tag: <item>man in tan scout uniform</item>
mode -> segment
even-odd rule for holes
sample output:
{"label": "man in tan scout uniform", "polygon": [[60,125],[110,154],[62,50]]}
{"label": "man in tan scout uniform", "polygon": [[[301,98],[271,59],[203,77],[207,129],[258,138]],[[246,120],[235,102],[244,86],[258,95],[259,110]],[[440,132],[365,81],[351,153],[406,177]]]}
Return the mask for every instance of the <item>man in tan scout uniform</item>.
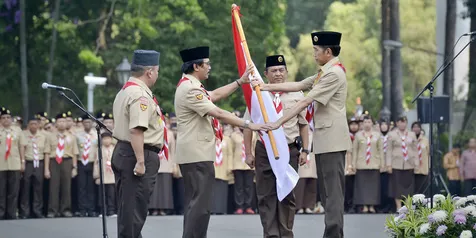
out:
{"label": "man in tan scout uniform", "polygon": [[165,122],[161,119],[162,114],[158,102],[152,93],[151,89],[158,79],[160,53],[152,50],[135,50],[131,68],[132,76],[115,97],[113,108],[113,113],[116,125],[112,135],[118,139],[112,158],[112,166],[115,177],[117,196],[118,211],[117,226],[119,238],[131,237],[136,238],[141,237],[141,232],[147,216],[149,199],[154,187],[159,165],[158,155],[164,144],[164,132]]}
{"label": "man in tan scout uniform", "polygon": [[56,117],[56,123],[57,132],[48,134],[48,143],[50,146],[49,151],[51,151],[50,156],[50,164],[49,169],[51,174],[50,185],[48,211],[47,218],[53,218],[57,216],[72,217],[71,208],[71,179],[77,175],[77,159],[79,152],[75,136],[70,133],[66,128],[67,120],[66,122],[67,114],[65,113],[59,113]]}
{"label": "man in tan scout uniform", "polygon": [[[250,130],[244,130],[244,140],[246,151],[246,162],[252,167],[256,166],[256,189],[258,201],[258,208],[263,228],[264,237],[284,237],[288,238],[294,236],[293,231],[294,218],[296,211],[295,197],[294,192],[290,193],[283,201],[279,202],[277,197],[276,182],[276,178],[271,167],[264,144],[258,139],[255,150],[255,158],[251,152],[251,145],[252,135]],[[287,122],[283,126],[290,152],[290,165],[297,171],[298,167],[298,163],[305,164],[309,152],[308,147],[309,129],[305,110],[301,110],[301,112],[293,117]],[[271,84],[276,84],[286,82],[287,78],[287,71],[286,62],[283,55],[275,55],[266,57],[266,68],[264,74]],[[277,114],[287,115],[290,111],[304,96],[302,92],[296,92],[284,93],[280,91],[272,91],[270,95],[276,108]],[[298,137],[302,138],[304,150],[300,153],[298,146],[295,142]],[[249,111],[245,111],[245,120],[250,118]]]}
{"label": "man in tan scout uniform", "polygon": [[25,169],[20,161],[24,161],[23,156],[20,152],[20,146],[21,130],[12,127],[12,123],[13,123],[10,111],[2,106],[0,113],[2,127],[0,130],[0,220],[5,219],[17,219],[18,195],[19,195],[21,172]]}
{"label": "man in tan scout uniform", "polygon": [[[28,130],[24,131],[21,138],[21,145],[20,150],[25,156],[25,169],[23,177],[22,198],[21,196],[20,214],[21,218],[27,218],[31,215],[37,218],[43,218],[43,182],[46,174],[45,166],[49,166],[50,145],[48,144],[47,135],[39,131],[40,119],[36,117],[29,120],[28,125]],[[33,214],[30,213],[30,190],[32,186],[33,192]]]}
{"label": "man in tan scout uniform", "polygon": [[216,156],[216,139],[223,139],[219,127],[218,120],[233,126],[248,127],[253,130],[260,130],[262,125],[257,125],[241,119],[232,114],[221,109],[213,103],[227,97],[244,83],[249,83],[248,75],[252,67],[248,68],[241,78],[216,90],[208,92],[199,81],[207,80],[210,70],[209,47],[196,47],[198,48],[187,49],[180,52],[183,61],[182,70],[184,77],[179,81],[175,95],[175,110],[177,117],[177,135],[176,162],[180,165],[180,169],[183,175],[185,190],[185,203],[183,238],[206,238],[210,216],[212,190],[215,179],[214,163]]}
{"label": "man in tan scout uniform", "polygon": [[95,192],[95,185],[93,175],[94,163],[96,159],[98,139],[96,132],[93,128],[93,121],[86,115],[82,115],[81,120],[84,130],[76,132],[76,139],[78,144],[79,152],[78,173],[77,180],[78,194],[77,192],[78,208],[81,217],[89,216],[90,217],[96,217],[94,198]]}
{"label": "man in tan scout uniform", "polygon": [[415,134],[417,138],[417,158],[418,162],[416,164],[414,172],[415,176],[415,193],[420,194],[424,193],[429,194],[428,190],[426,189],[429,182],[428,178],[429,168],[429,153],[430,155],[429,146],[429,140],[422,132],[421,124],[418,122],[413,122],[411,128]]}
{"label": "man in tan scout uniform", "polygon": [[314,124],[313,151],[316,156],[316,163],[318,174],[319,192],[326,211],[325,220],[326,227],[324,237],[338,238],[343,237],[344,190],[344,177],[345,155],[351,144],[348,132],[346,118],[346,106],[347,86],[345,70],[339,60],[341,33],[335,32],[316,32],[311,34],[314,47],[314,58],[321,67],[318,74],[305,79],[299,82],[292,82],[280,84],[265,84],[263,90],[288,92],[312,89],[305,98],[295,104],[288,114],[284,116],[274,123],[269,123],[265,129],[275,129],[294,117],[309,105],[314,113]]}

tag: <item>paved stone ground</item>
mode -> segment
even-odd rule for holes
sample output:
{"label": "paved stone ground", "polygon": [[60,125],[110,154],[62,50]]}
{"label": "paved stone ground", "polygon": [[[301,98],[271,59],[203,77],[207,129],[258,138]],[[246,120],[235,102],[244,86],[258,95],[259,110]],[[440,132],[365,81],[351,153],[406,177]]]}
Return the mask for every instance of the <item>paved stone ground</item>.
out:
{"label": "paved stone ground", "polygon": [[[0,238],[86,238],[102,238],[102,223],[100,218],[57,218],[55,219],[42,219],[12,220],[0,221]],[[221,216],[212,216],[209,227],[208,238],[262,238],[262,229],[258,215],[223,215]],[[345,215],[345,237],[356,238],[383,238],[387,237],[384,231],[384,226],[386,215]],[[149,216],[142,233],[144,238],[180,238],[182,230],[182,216],[175,216],[153,217]],[[324,215],[296,215],[294,230],[296,238],[318,238],[322,237],[324,226]],[[107,218],[109,238],[113,238],[117,237],[116,228],[116,218]]]}

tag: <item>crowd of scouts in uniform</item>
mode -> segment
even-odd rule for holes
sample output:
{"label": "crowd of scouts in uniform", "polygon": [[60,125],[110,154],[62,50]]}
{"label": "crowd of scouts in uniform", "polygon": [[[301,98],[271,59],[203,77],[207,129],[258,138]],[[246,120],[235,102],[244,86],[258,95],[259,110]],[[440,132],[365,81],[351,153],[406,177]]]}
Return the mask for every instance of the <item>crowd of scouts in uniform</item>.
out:
{"label": "crowd of scouts in uniform", "polygon": [[[100,213],[99,182],[99,169],[97,155],[97,137],[93,122],[87,116],[73,118],[71,112],[59,113],[55,118],[49,118],[45,112],[38,113],[28,121],[26,129],[21,130],[21,119],[17,117],[13,118],[9,110],[2,106],[0,124],[0,154],[5,155],[0,161],[0,219],[59,217],[85,216],[96,217]],[[347,153],[345,170],[346,178],[345,209],[347,213],[384,213],[393,212],[401,208],[401,197],[419,193],[428,193],[429,141],[419,122],[413,122],[408,130],[406,117],[401,117],[396,124],[383,120],[376,122],[369,115],[364,115],[359,118],[353,117],[349,120],[349,133],[353,147]],[[223,140],[216,145],[215,178],[215,187],[212,214],[256,214],[257,210],[255,171],[246,164],[243,131],[229,125],[223,125]],[[150,215],[162,215],[183,214],[183,183],[178,165],[174,163],[176,128],[176,116],[172,113],[166,117],[166,124],[169,129],[169,159],[162,159],[149,206]],[[458,146],[444,156],[442,165],[446,171],[450,193],[454,195],[470,195],[476,176],[476,141],[473,137],[468,144],[469,148],[461,154]],[[297,214],[324,213],[324,209],[319,200],[316,168],[314,160],[309,159],[307,163],[298,167],[300,179],[294,191]],[[111,159],[116,140],[108,132],[102,131],[102,149],[107,212],[107,216],[115,216],[116,210],[113,172],[111,168]],[[111,131],[115,125],[111,113],[99,113],[98,117]],[[254,132],[252,145],[256,144],[258,137]],[[466,164],[465,169],[460,170],[461,165]],[[465,191],[460,187],[463,180]],[[240,112],[235,111],[236,116],[240,117]]]}

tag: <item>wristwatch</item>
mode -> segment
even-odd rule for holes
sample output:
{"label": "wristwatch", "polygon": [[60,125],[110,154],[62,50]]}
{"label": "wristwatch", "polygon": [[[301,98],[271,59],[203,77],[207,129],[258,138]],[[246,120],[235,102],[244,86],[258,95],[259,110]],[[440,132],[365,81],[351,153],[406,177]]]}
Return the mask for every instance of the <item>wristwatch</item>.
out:
{"label": "wristwatch", "polygon": [[248,128],[250,123],[250,120],[245,120],[244,128]]}
{"label": "wristwatch", "polygon": [[309,154],[309,150],[307,149],[302,149],[301,152],[303,152],[307,154]]}

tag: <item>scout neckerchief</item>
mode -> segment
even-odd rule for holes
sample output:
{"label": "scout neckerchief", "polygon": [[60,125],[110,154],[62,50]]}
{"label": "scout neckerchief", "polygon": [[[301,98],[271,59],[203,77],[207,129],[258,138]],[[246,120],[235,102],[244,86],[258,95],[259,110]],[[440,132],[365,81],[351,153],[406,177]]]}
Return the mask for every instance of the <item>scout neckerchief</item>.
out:
{"label": "scout neckerchief", "polygon": [[167,128],[165,124],[165,117],[162,112],[159,105],[158,101],[154,95],[154,97],[153,99],[157,106],[157,111],[159,114],[161,119],[161,123],[163,126],[164,131],[164,135],[163,140],[164,138],[164,144],[159,154],[159,158],[162,159],[168,160],[169,158],[169,152],[167,132]]}
{"label": "scout neckerchief", "polygon": [[38,168],[39,166],[39,153],[37,144],[37,140],[36,136],[31,135],[30,137],[32,144],[32,148],[34,161],[33,162],[34,168]]}
{"label": "scout neckerchief", "polygon": [[[161,151],[159,153],[159,159],[162,155],[162,159],[164,157],[168,160],[169,155],[168,150],[168,146],[167,129],[165,125],[165,118],[161,111],[157,100],[155,96],[151,96],[156,104],[156,109],[157,111],[160,116],[159,124],[163,125],[163,129],[164,137],[163,135],[164,144]],[[137,86],[141,87],[140,85],[134,82],[130,81],[129,81],[123,86],[122,90],[123,90],[130,86]]]}
{"label": "scout neckerchief", "polygon": [[355,138],[355,134],[350,132],[349,133],[350,137],[352,142],[353,142]]}
{"label": "scout neckerchief", "polygon": [[216,160],[215,165],[219,166],[222,165],[223,161],[222,145],[220,140],[217,139],[216,142]]}
{"label": "scout neckerchief", "polygon": [[65,145],[65,136],[62,134],[58,134],[58,141],[56,151],[56,162],[59,164],[61,164],[63,160]]}
{"label": "scout neckerchief", "polygon": [[408,152],[406,142],[406,138],[408,134],[405,130],[404,136],[403,134],[401,137],[402,143],[402,145],[401,145],[404,159],[405,163],[408,159]]}
{"label": "scout neckerchief", "polygon": [[241,150],[242,150],[241,154],[242,162],[245,162],[246,158],[245,148],[244,139],[243,137],[242,141]]}
{"label": "scout neckerchief", "polygon": [[418,146],[417,144],[418,154],[420,166],[422,165],[422,150],[421,139],[422,141],[421,137],[422,139],[421,135],[418,139]]}
{"label": "scout neckerchief", "polygon": [[368,165],[370,163],[371,153],[371,140],[373,136],[371,132],[370,135],[371,136],[366,136],[366,134],[364,131],[363,134],[366,139],[366,164]]}
{"label": "scout neckerchief", "polygon": [[388,142],[388,134],[382,136],[383,140],[383,150],[385,154],[387,152]]}
{"label": "scout neckerchief", "polygon": [[106,171],[110,173],[113,173],[111,161],[112,155],[112,150],[111,146],[107,146],[109,147],[105,147],[106,153]]}
{"label": "scout neckerchief", "polygon": [[[313,119],[314,114],[316,106],[315,105],[316,102],[314,101],[307,107],[306,118],[307,120],[309,125],[312,125],[311,130],[314,130]],[[320,69],[318,74],[315,80],[314,79],[313,87],[315,86],[322,75],[324,70]],[[346,69],[339,61],[334,64],[330,67],[338,66],[341,67],[344,72],[345,73],[346,73]]]}
{"label": "scout neckerchief", "polygon": [[270,92],[274,95],[273,102],[274,106],[279,118],[282,117],[283,113],[283,105],[281,100],[280,97],[280,95],[284,94],[281,92]]}
{"label": "scout neckerchief", "polygon": [[8,159],[11,153],[12,140],[12,136],[10,130],[8,130],[6,138],[6,147],[5,160],[9,160]]}
{"label": "scout neckerchief", "polygon": [[[212,118],[212,127],[214,131],[215,135],[215,137],[221,141],[222,139],[223,141],[223,132],[220,125],[219,120],[213,117]],[[200,87],[201,89],[205,94],[207,98],[207,99],[211,101],[211,98],[207,91],[203,86],[201,83]],[[179,87],[181,83],[182,83],[189,80],[188,78],[184,77],[178,82],[177,87]]]}
{"label": "scout neckerchief", "polygon": [[85,136],[84,140],[85,140],[82,156],[82,160],[81,161],[84,166],[86,166],[89,162],[89,153],[91,145],[91,137],[90,135],[86,133]]}

